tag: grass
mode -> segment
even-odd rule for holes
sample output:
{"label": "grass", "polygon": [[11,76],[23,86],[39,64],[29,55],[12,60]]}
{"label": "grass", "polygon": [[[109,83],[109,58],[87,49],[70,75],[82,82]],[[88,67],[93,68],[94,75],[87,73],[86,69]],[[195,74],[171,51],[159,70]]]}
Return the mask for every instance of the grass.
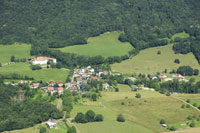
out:
{"label": "grass", "polygon": [[187,38],[191,36],[187,33],[183,32],[179,33],[178,33],[172,36],[172,40],[173,40],[178,37],[181,38]]}
{"label": "grass", "polygon": [[199,105],[200,107],[200,94],[177,94],[175,95],[174,93],[174,97],[175,96],[185,101],[188,99],[190,99],[191,102],[189,103],[193,104],[196,103],[198,108]]}
{"label": "grass", "polygon": [[20,74],[25,76],[26,75],[30,77],[35,77],[33,78],[37,81],[43,80],[44,81],[54,80],[55,81],[65,81],[67,76],[69,72],[68,70],[64,69],[44,69],[32,71],[28,63],[13,63],[15,64],[11,64],[6,66],[0,67],[0,74],[6,74],[15,73]]}
{"label": "grass", "polygon": [[[172,124],[184,121],[188,116],[193,115],[199,116],[200,112],[197,111],[192,108],[188,108],[182,109],[181,106],[183,103],[180,101],[171,97],[168,97],[157,92],[150,91],[146,91],[144,90],[135,92],[127,91],[123,91],[128,86],[120,85],[119,89],[122,91],[117,92],[103,92],[101,101],[108,108],[114,112],[119,113],[117,114],[121,113],[125,116],[127,120],[134,122],[147,128],[155,132],[163,132],[167,131],[166,129],[162,127],[159,123],[161,119],[165,119],[167,123],[168,124]],[[142,98],[139,99],[135,98],[136,93],[140,93],[142,97]],[[121,104],[123,101],[124,105]],[[127,98],[124,97],[129,97]]]}
{"label": "grass", "polygon": [[23,44],[15,43],[17,44],[9,45],[0,45],[0,63],[4,64],[5,63],[10,62],[10,60],[11,56],[15,56],[17,59],[22,58],[30,57],[30,53],[31,45]]}
{"label": "grass", "polygon": [[118,114],[115,113],[111,111],[107,108],[102,106],[95,106],[79,105],[75,105],[71,115],[73,116],[74,118],[77,113],[78,112],[82,112],[84,113],[89,110],[93,110],[96,114],[102,114],[104,117],[104,121],[102,122],[97,122],[82,124],[75,124],[78,128],[81,133],[121,133],[123,132],[128,133],[132,133],[133,131],[139,133],[152,133],[152,131],[131,121],[127,121],[123,123],[117,122],[116,119]]}
{"label": "grass", "polygon": [[109,32],[96,37],[92,37],[87,40],[88,44],[83,45],[67,46],[69,47],[59,48],[62,52],[71,53],[75,53],[80,55],[91,56],[96,56],[100,55],[104,57],[115,56],[120,56],[125,55],[133,48],[130,43],[124,42],[126,43],[123,43],[118,40],[118,35],[119,37],[120,32],[113,32],[109,33]]}
{"label": "grass", "polygon": [[[112,65],[111,66],[113,72],[120,72],[125,74],[136,73],[154,74],[157,72],[162,72],[165,70],[163,69],[168,69],[168,72],[172,70],[172,69],[176,69],[180,66],[187,65],[189,65],[194,68],[200,70],[200,67],[196,59],[192,53],[186,54],[187,55],[178,54],[174,54],[173,50],[172,49],[172,44],[164,46],[151,48],[140,51],[140,53],[136,56],[131,59],[124,61],[121,63],[116,63]],[[178,64],[174,63],[175,58],[180,60],[180,64]],[[157,55],[157,51],[161,51],[161,55]],[[195,78],[199,79],[200,77],[200,76],[195,76]]]}

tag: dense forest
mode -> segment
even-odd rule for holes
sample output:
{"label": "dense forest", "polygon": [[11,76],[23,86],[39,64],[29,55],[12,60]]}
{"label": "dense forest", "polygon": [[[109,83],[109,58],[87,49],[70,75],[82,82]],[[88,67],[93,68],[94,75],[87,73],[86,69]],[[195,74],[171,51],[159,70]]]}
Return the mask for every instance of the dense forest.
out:
{"label": "dense forest", "polygon": [[[174,1],[161,0],[104,0],[57,0],[0,0],[0,44],[11,44],[15,42],[23,42],[32,44],[31,55],[54,55],[59,53],[64,59],[72,61],[67,64],[63,61],[59,59],[63,64],[68,67],[77,66],[81,56],[70,54],[64,54],[58,51],[49,50],[48,48],[55,48],[79,44],[86,44],[88,37],[96,36],[104,32],[120,30],[125,32],[118,38],[122,41],[128,41],[138,50],[156,46],[166,45],[168,41],[160,38],[171,38],[172,35],[179,32],[185,31],[194,37],[192,40],[191,50],[195,55],[199,61],[200,58],[199,37],[200,7],[200,0],[172,0]],[[118,59],[114,59],[112,58],[110,62],[106,59],[103,61],[99,58],[98,62],[92,64],[101,64],[105,62],[111,63],[119,61]],[[85,56],[83,62],[89,62],[81,65],[90,64],[92,60]],[[126,59],[124,57],[120,59]],[[193,31],[195,29],[195,34]],[[198,36],[196,33],[197,30]]]}

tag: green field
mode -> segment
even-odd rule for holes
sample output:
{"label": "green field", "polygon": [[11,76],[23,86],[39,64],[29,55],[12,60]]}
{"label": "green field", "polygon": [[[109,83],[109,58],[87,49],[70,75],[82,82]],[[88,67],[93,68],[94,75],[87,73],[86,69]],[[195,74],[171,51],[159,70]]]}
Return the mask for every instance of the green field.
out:
{"label": "green field", "polygon": [[[172,124],[180,122],[186,120],[187,117],[192,114],[193,115],[199,116],[200,112],[192,108],[182,109],[181,106],[183,102],[171,97],[168,97],[157,92],[151,91],[147,91],[143,90],[135,92],[128,91],[127,86],[121,85],[119,86],[120,90],[119,92],[103,92],[102,95],[102,99],[99,100],[105,105],[105,106],[111,110],[116,113],[121,113],[125,116],[127,120],[134,122],[147,128],[155,132],[163,132],[167,131],[166,129],[161,127],[159,123],[160,119],[165,119],[167,123],[168,124]],[[143,98],[139,99],[135,98],[136,93],[140,93],[142,97]],[[122,103],[123,101],[125,105],[120,104]]]}
{"label": "green field", "polygon": [[80,55],[91,56],[95,56],[100,55],[104,57],[115,56],[120,56],[125,55],[133,48],[130,43],[123,43],[118,40],[118,35],[119,37],[120,32],[112,32],[110,33],[105,33],[101,35],[96,37],[92,37],[87,40],[88,44],[82,45],[69,46],[64,48],[59,48],[62,52],[71,53],[75,53]]}
{"label": "green field", "polygon": [[178,94],[174,95],[174,96],[179,98],[185,101],[188,99],[190,99],[191,102],[189,103],[193,104],[196,103],[198,108],[199,105],[200,107],[200,94]]}
{"label": "green field", "polygon": [[17,59],[20,58],[25,58],[30,57],[30,53],[31,45],[24,44],[20,44],[16,43],[17,44],[9,45],[0,45],[0,63],[4,64],[5,63],[10,62],[10,60],[11,56],[15,56]]}
{"label": "green field", "polygon": [[[191,67],[196,68],[200,70],[200,67],[197,61],[192,53],[186,54],[187,55],[178,54],[174,54],[173,50],[172,49],[172,44],[168,45],[159,47],[150,48],[140,51],[140,53],[131,59],[121,62],[123,63],[118,63],[111,65],[112,71],[115,72],[127,73],[128,74],[133,73],[137,73],[154,74],[157,72],[162,72],[166,69],[168,69],[168,72],[172,70],[172,69],[176,69],[180,66],[186,65],[190,65]],[[173,63],[175,59],[179,59],[180,60],[180,64]],[[157,51],[161,51],[161,55],[157,55]]]}
{"label": "green field", "polygon": [[183,32],[179,33],[178,33],[172,36],[172,40],[173,40],[178,37],[181,38],[187,38],[191,36],[187,33]]}
{"label": "green field", "polygon": [[57,81],[62,80],[60,81],[65,81],[67,76],[69,72],[68,70],[64,69],[54,69],[48,68],[50,69],[44,69],[32,71],[28,63],[13,63],[15,64],[11,64],[6,66],[0,67],[0,74],[6,74],[15,73],[20,74],[25,76],[26,75],[30,77],[34,77],[35,80],[40,81],[40,80],[47,81],[52,80]]}

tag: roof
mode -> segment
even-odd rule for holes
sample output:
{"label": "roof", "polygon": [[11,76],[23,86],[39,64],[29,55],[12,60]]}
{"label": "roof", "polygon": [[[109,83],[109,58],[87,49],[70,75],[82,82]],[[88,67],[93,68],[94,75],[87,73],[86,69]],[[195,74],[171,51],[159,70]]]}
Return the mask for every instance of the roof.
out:
{"label": "roof", "polygon": [[91,79],[96,80],[98,80],[98,77],[96,75],[95,77],[91,77]]}
{"label": "roof", "polygon": [[63,89],[63,87],[58,87],[58,91],[62,91]]}
{"label": "roof", "polygon": [[54,91],[54,87],[48,87],[48,91]]}
{"label": "roof", "polygon": [[47,57],[43,56],[39,56],[41,57],[37,57],[33,60],[38,61],[40,61],[51,60],[49,59],[53,60],[54,58]]}
{"label": "roof", "polygon": [[60,84],[63,84],[63,81],[59,81],[56,83]]}

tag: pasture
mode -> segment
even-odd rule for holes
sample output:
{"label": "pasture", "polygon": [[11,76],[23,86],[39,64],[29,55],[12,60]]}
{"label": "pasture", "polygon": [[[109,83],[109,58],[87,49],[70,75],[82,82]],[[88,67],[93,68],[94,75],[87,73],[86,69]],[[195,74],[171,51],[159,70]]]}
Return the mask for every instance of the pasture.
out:
{"label": "pasture", "polygon": [[[109,109],[116,113],[121,113],[125,116],[127,120],[134,122],[147,128],[155,132],[163,132],[167,131],[165,128],[161,127],[160,123],[159,123],[161,119],[165,119],[167,123],[168,124],[172,124],[176,123],[181,122],[187,119],[188,116],[192,115],[199,116],[200,112],[192,108],[188,108],[182,109],[181,106],[184,103],[172,97],[168,97],[164,95],[157,92],[144,90],[139,91],[135,92],[127,91],[123,91],[125,86],[122,85],[118,88],[120,88],[121,92],[103,92],[102,95],[102,99],[99,100]],[[141,94],[141,98],[135,98],[136,93],[140,93]]]}
{"label": "pasture", "polygon": [[[116,63],[112,65],[111,66],[113,72],[120,72],[124,74],[128,74],[135,73],[140,74],[138,73],[150,74],[154,74],[157,72],[162,72],[166,69],[167,69],[169,73],[171,70],[176,69],[180,66],[187,65],[189,65],[194,68],[200,70],[200,67],[196,59],[192,53],[189,53],[185,55],[179,54],[175,54],[172,49],[172,44],[164,46],[150,48],[140,51],[140,53],[131,59],[124,61],[120,63]],[[179,59],[180,60],[180,64],[173,63],[175,59]],[[159,55],[158,56],[157,51],[161,51],[161,54]],[[198,78],[199,76],[198,77],[196,76],[195,78]]]}
{"label": "pasture", "polygon": [[174,94],[173,96],[177,97],[185,101],[187,101],[189,98],[191,102],[189,103],[193,104],[196,103],[198,108],[199,105],[200,107],[200,94]]}
{"label": "pasture", "polygon": [[191,36],[187,33],[183,32],[179,33],[178,33],[172,36],[172,40],[173,40],[178,37],[181,38],[187,38]]}
{"label": "pasture", "polygon": [[0,68],[0,74],[6,74],[4,75],[8,74],[15,73],[22,75],[26,75],[30,77],[33,77],[35,81],[41,81],[39,80],[47,81],[51,80],[58,81],[65,81],[67,76],[69,72],[68,70],[64,69],[54,69],[50,68],[48,69],[34,70],[36,71],[31,70],[31,69],[28,63],[15,63],[1,67]]}
{"label": "pasture", "polygon": [[18,59],[30,57],[30,53],[31,45],[23,44],[15,43],[17,44],[9,45],[0,45],[0,63],[4,64],[5,63],[10,62],[11,55],[12,56],[16,56],[14,57]]}
{"label": "pasture", "polygon": [[59,50],[66,53],[75,53],[79,55],[90,56],[96,56],[100,55],[104,57],[115,56],[122,56],[128,54],[128,50],[129,51],[133,48],[130,43],[127,42],[123,43],[118,40],[118,39],[120,32],[108,32],[96,37],[90,37],[87,42],[88,42],[88,44],[80,45],[69,46],[62,48],[58,48],[58,50]]}

